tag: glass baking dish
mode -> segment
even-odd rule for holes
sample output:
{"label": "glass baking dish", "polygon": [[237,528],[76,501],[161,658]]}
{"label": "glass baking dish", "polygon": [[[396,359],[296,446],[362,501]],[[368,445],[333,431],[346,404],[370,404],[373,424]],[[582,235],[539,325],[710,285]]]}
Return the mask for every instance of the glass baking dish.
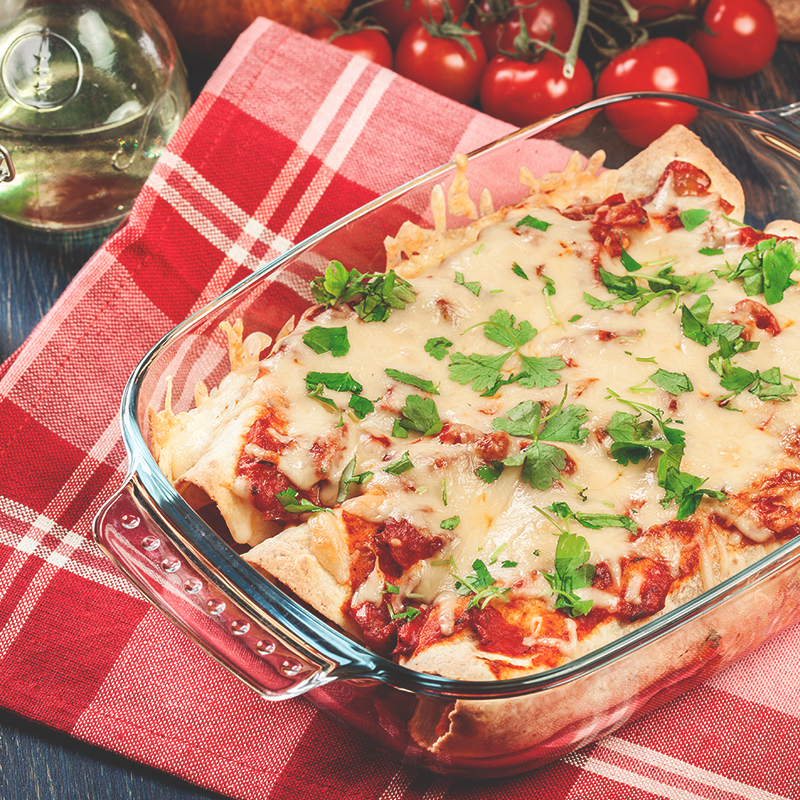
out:
{"label": "glass baking dish", "polygon": [[[176,327],[151,350],[130,377],[122,399],[121,424],[129,459],[129,477],[95,519],[95,537],[106,554],[155,607],[210,655],[263,697],[278,700],[303,694],[395,758],[442,773],[478,777],[509,775],[540,766],[596,739],[693,687],[800,618],[800,538],[789,540],[766,557],[698,597],[589,654],[557,668],[524,678],[490,682],[458,681],[413,671],[370,652],[251,567],[186,504],[159,470],[149,448],[148,407],[163,408],[169,375],[175,412],[191,408],[196,381],[215,386],[228,370],[228,341],[218,324],[242,317],[246,333],[258,330],[275,336],[287,319],[313,303],[307,282],[334,258],[365,271],[380,271],[386,266],[383,240],[408,219],[432,227],[430,197],[434,184],[448,185],[456,169],[451,162],[374,201],[287,251]],[[758,229],[773,219],[800,219],[800,132],[796,120],[800,106],[746,113],[703,100],[679,96],[697,116],[690,126],[741,181],[748,204],[746,223]],[[604,98],[508,136],[471,154],[467,174],[473,196],[487,186],[497,206],[518,201],[525,194],[517,173],[524,164],[535,175],[563,166],[574,148],[588,156],[602,147],[612,168],[626,161],[638,151],[618,137],[598,112],[607,104],[661,96],[653,92]],[[468,746],[432,749],[409,733],[409,718],[427,720],[431,730],[447,718],[455,702],[480,709],[486,719],[512,721],[492,746],[476,752]],[[594,117],[585,132],[574,138],[559,140],[566,120]],[[463,218],[448,219],[448,228],[467,223]]]}

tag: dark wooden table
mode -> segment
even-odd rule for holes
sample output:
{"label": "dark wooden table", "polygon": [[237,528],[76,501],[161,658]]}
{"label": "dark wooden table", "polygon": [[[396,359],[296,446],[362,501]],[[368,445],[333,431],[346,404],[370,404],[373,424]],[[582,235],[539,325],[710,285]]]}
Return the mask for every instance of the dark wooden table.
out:
{"label": "dark wooden table", "polygon": [[[78,799],[103,800],[196,800],[221,797],[215,793],[200,790],[168,775],[76,741],[67,736],[0,710],[0,800]],[[111,231],[106,230],[54,236],[37,234],[0,222],[0,362],[12,354],[56,300],[89,257]],[[800,44],[782,43],[768,68],[755,76],[741,81],[713,81],[711,98],[742,109],[772,108],[800,100]],[[189,64],[190,81],[195,94],[204,82],[209,70],[203,65]]]}

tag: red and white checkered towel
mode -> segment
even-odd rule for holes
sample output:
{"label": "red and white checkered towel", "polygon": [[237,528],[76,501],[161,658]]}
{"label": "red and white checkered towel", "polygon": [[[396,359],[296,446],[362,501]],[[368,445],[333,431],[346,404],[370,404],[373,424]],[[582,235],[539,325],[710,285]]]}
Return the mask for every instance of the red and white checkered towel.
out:
{"label": "red and white checkered towel", "polygon": [[294,800],[298,797],[491,800],[526,797],[592,799],[686,798],[711,800],[800,798],[800,628],[794,628],[714,680],[650,716],[557,763],[524,776],[491,782],[454,780],[399,766],[301,699],[268,704],[209,659],[136,595],[93,545],[89,526],[98,507],[122,483],[125,456],[116,419],[123,383],[146,350],[167,330],[264,261],[349,211],[427,169],[506,133],[508,126],[424,90],[368,62],[261,19],[244,34],[206,87],[140,196],[129,222],[95,255],[23,347],[0,368],[0,703],[13,711],[235,798]]}

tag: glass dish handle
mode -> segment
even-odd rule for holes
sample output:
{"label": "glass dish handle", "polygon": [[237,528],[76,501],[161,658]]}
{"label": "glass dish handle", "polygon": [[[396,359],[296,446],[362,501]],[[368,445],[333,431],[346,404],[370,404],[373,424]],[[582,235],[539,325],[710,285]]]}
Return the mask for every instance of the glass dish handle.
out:
{"label": "glass dish handle", "polygon": [[298,695],[334,679],[335,663],[293,636],[283,625],[232,597],[199,559],[189,559],[165,533],[164,526],[170,526],[166,519],[159,519],[135,472],[100,511],[94,522],[94,535],[99,547],[151,604],[211,656],[266,699],[283,699]]}

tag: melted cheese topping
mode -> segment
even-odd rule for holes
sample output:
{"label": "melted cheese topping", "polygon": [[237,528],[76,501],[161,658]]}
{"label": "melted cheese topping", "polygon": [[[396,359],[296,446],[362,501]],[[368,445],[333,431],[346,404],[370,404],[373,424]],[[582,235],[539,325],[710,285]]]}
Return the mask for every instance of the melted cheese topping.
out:
{"label": "melted cheese topping", "polygon": [[[621,261],[598,242],[590,219],[571,219],[537,195],[517,206],[494,213],[459,232],[434,231],[416,256],[404,263],[393,243],[399,274],[411,280],[417,301],[393,311],[385,322],[364,323],[350,308],[316,309],[286,335],[262,366],[252,392],[266,408],[281,406],[286,427],[274,435],[284,448],[268,458],[301,492],[320,487],[322,502],[332,503],[344,468],[355,458],[357,473],[373,472],[371,480],[352,489],[340,509],[368,521],[405,520],[427,538],[440,537],[443,547],[395,579],[386,577],[376,565],[360,585],[350,586],[350,607],[382,602],[387,581],[400,587],[391,604],[397,612],[409,595],[437,608],[442,636],[453,634],[458,596],[454,577],[471,574],[478,559],[488,566],[494,580],[520,598],[541,598],[553,608],[554,596],[542,573],[553,573],[560,530],[567,527],[587,540],[590,564],[607,564],[611,586],[578,590],[577,596],[613,613],[619,603],[641,604],[647,578],[638,573],[621,590],[622,564],[640,555],[666,563],[673,577],[680,573],[681,545],[668,537],[637,536],[622,527],[584,528],[573,522],[556,525],[546,507],[565,502],[577,513],[628,515],[642,532],[676,519],[676,504],[667,502],[657,477],[658,453],[624,466],[610,456],[607,428],[615,412],[636,413],[625,401],[648,404],[685,433],[686,449],[679,469],[705,480],[703,488],[728,493],[744,492],[785,458],[781,437],[798,419],[798,398],[768,403],[745,391],[722,402],[725,391],[707,359],[717,345],[703,346],[681,334],[681,304],[691,307],[698,295],[666,296],[638,309],[609,292],[599,279],[598,266],[622,278],[629,275]],[[740,244],[736,226],[725,217],[718,195],[676,196],[669,180],[645,207],[652,221],[645,230],[626,230],[628,254],[643,266],[636,276],[653,275],[668,264],[678,276],[708,275],[712,278],[710,323],[743,322],[739,304],[747,300],[741,281],[716,278],[712,271],[736,263],[753,247]],[[478,441],[498,431],[494,424],[526,400],[541,402],[545,410],[564,406],[585,406],[587,436],[582,442],[551,442],[566,453],[567,465],[548,488],[536,488],[524,479],[522,466],[507,466],[497,480],[486,483],[475,471],[494,459],[482,457]],[[796,326],[799,288],[794,286],[770,310],[782,330],[775,336],[752,324],[746,333],[759,343],[758,348],[735,356],[736,365],[755,371],[777,367],[792,376],[800,358],[800,335]],[[522,358],[558,359],[549,387],[531,387],[512,380],[490,395],[452,379],[451,355],[491,357],[508,353],[500,378],[519,373]],[[338,411],[310,396],[305,378],[311,372],[348,373],[364,387],[360,396],[374,400],[376,410],[360,420],[348,409],[349,393],[324,390]],[[433,400],[448,437],[392,434],[410,394]],[[725,547],[742,541],[733,533],[702,544],[699,569],[704,585],[712,585],[733,570]],[[513,316],[516,324],[529,323],[537,332],[515,352],[491,338],[490,317],[501,310]],[[704,498],[700,511],[717,513],[751,541],[764,542],[775,537],[753,517]],[[346,327],[350,348],[344,357],[315,352],[302,338],[314,326]],[[536,617],[525,643],[549,644],[568,656],[576,650],[575,622],[567,619],[568,638],[537,637]],[[650,378],[657,369],[687,375],[693,390],[672,396]],[[690,231],[659,220],[691,208],[708,211],[708,219]],[[338,557],[319,557],[340,584],[349,586],[346,545],[340,542]],[[387,367],[433,382],[438,392],[429,393],[386,375]],[[430,339],[450,341],[449,354],[439,360],[425,349]],[[507,436],[509,457],[523,452],[533,436]],[[405,456],[413,466],[397,476],[385,468]],[[238,382],[217,392],[225,416],[224,396],[242,392]],[[543,223],[535,228],[522,223],[530,215]],[[258,448],[248,443],[245,453],[259,459]],[[722,249],[721,255],[701,255],[703,249]]]}
{"label": "melted cheese topping", "polygon": [[[524,205],[507,211],[501,221],[480,231],[476,241],[441,261],[434,259],[412,280],[417,300],[382,323],[367,323],[337,308],[314,316],[313,325],[346,325],[351,348],[345,357],[314,353],[301,339],[312,324],[304,321],[265,365],[271,390],[284,396],[289,407],[288,447],[280,456],[279,469],[301,489],[309,489],[321,478],[309,453],[324,430],[338,438],[338,450],[328,465],[327,478],[335,485],[345,465],[355,456],[359,470],[376,473],[364,490],[372,502],[354,498],[343,506],[372,520],[407,519],[417,528],[448,540],[433,563],[452,558],[456,569],[427,562],[412,590],[429,602],[453,588],[452,573],[468,574],[476,557],[488,563],[490,554],[502,547],[502,559],[518,564],[511,570],[492,564],[492,574],[508,586],[527,572],[553,570],[558,529],[538,510],[560,500],[585,513],[631,514],[641,529],[675,518],[675,504],[665,506],[655,473],[656,457],[623,467],[609,456],[607,444],[600,435],[616,411],[635,413],[613,396],[653,406],[680,423],[687,439],[681,470],[706,479],[705,488],[730,492],[743,490],[782,454],[780,434],[797,419],[797,400],[769,404],[743,392],[725,406],[716,403],[725,393],[707,362],[711,350],[683,336],[674,299],[652,302],[634,315],[631,302],[593,310],[584,298],[585,291],[602,300],[616,299],[598,281],[593,259],[618,276],[626,272],[592,237],[589,222],[567,219],[555,208],[536,208],[535,217],[549,225],[545,231],[517,224],[532,211]],[[432,397],[443,421],[484,435],[493,432],[493,423],[523,401],[533,399],[556,407],[566,392],[566,402],[587,407],[589,436],[582,444],[558,443],[576,465],[573,473],[542,492],[521,481],[519,468],[507,468],[498,481],[487,485],[474,472],[482,463],[469,444],[442,445],[436,437],[393,439],[392,428],[409,394]],[[654,216],[673,208],[709,210],[709,220],[692,232],[681,228],[668,232],[656,220],[642,233],[632,232],[629,253],[651,274],[668,262],[678,275],[690,276],[737,262],[749,248],[730,243],[733,224],[725,220],[716,196],[679,197],[662,190],[647,210]],[[531,324],[539,332],[519,350],[525,356],[560,358],[565,364],[552,388],[531,389],[512,382],[490,398],[450,378],[448,357],[438,361],[424,350],[427,341],[438,336],[453,341],[452,352],[493,356],[508,350],[485,336],[484,322],[501,309]],[[375,411],[359,423],[347,418],[338,429],[338,414],[308,395],[304,377],[309,371],[348,372],[364,386],[363,397],[379,398]],[[736,363],[752,370],[774,367],[795,371],[800,342],[794,330],[797,289],[771,309],[785,328],[779,336],[762,338],[758,349],[737,356]],[[617,582],[620,561],[637,553],[637,540],[623,528],[578,529],[589,545],[592,563],[606,562]],[[744,298],[741,282],[713,281],[711,323],[731,321],[731,309]],[[648,378],[658,369],[687,374],[695,389],[673,397]],[[432,381],[439,393],[433,396],[387,377],[387,366]],[[407,452],[414,467],[398,477],[382,470]],[[460,523],[451,533],[440,530],[442,520],[458,515]],[[739,520],[745,535],[759,540],[770,533],[755,534],[748,519]],[[519,371],[519,356],[511,353],[502,374]],[[342,409],[347,407],[347,394],[325,391]],[[724,246],[723,255],[699,255],[700,249]],[[551,279],[556,293],[547,295],[545,278]],[[691,305],[698,297],[690,294],[679,301]],[[627,599],[635,599],[636,586],[630,584]],[[665,546],[665,559],[678,557]],[[479,284],[478,294],[463,284]],[[516,263],[528,279],[512,270]]]}

